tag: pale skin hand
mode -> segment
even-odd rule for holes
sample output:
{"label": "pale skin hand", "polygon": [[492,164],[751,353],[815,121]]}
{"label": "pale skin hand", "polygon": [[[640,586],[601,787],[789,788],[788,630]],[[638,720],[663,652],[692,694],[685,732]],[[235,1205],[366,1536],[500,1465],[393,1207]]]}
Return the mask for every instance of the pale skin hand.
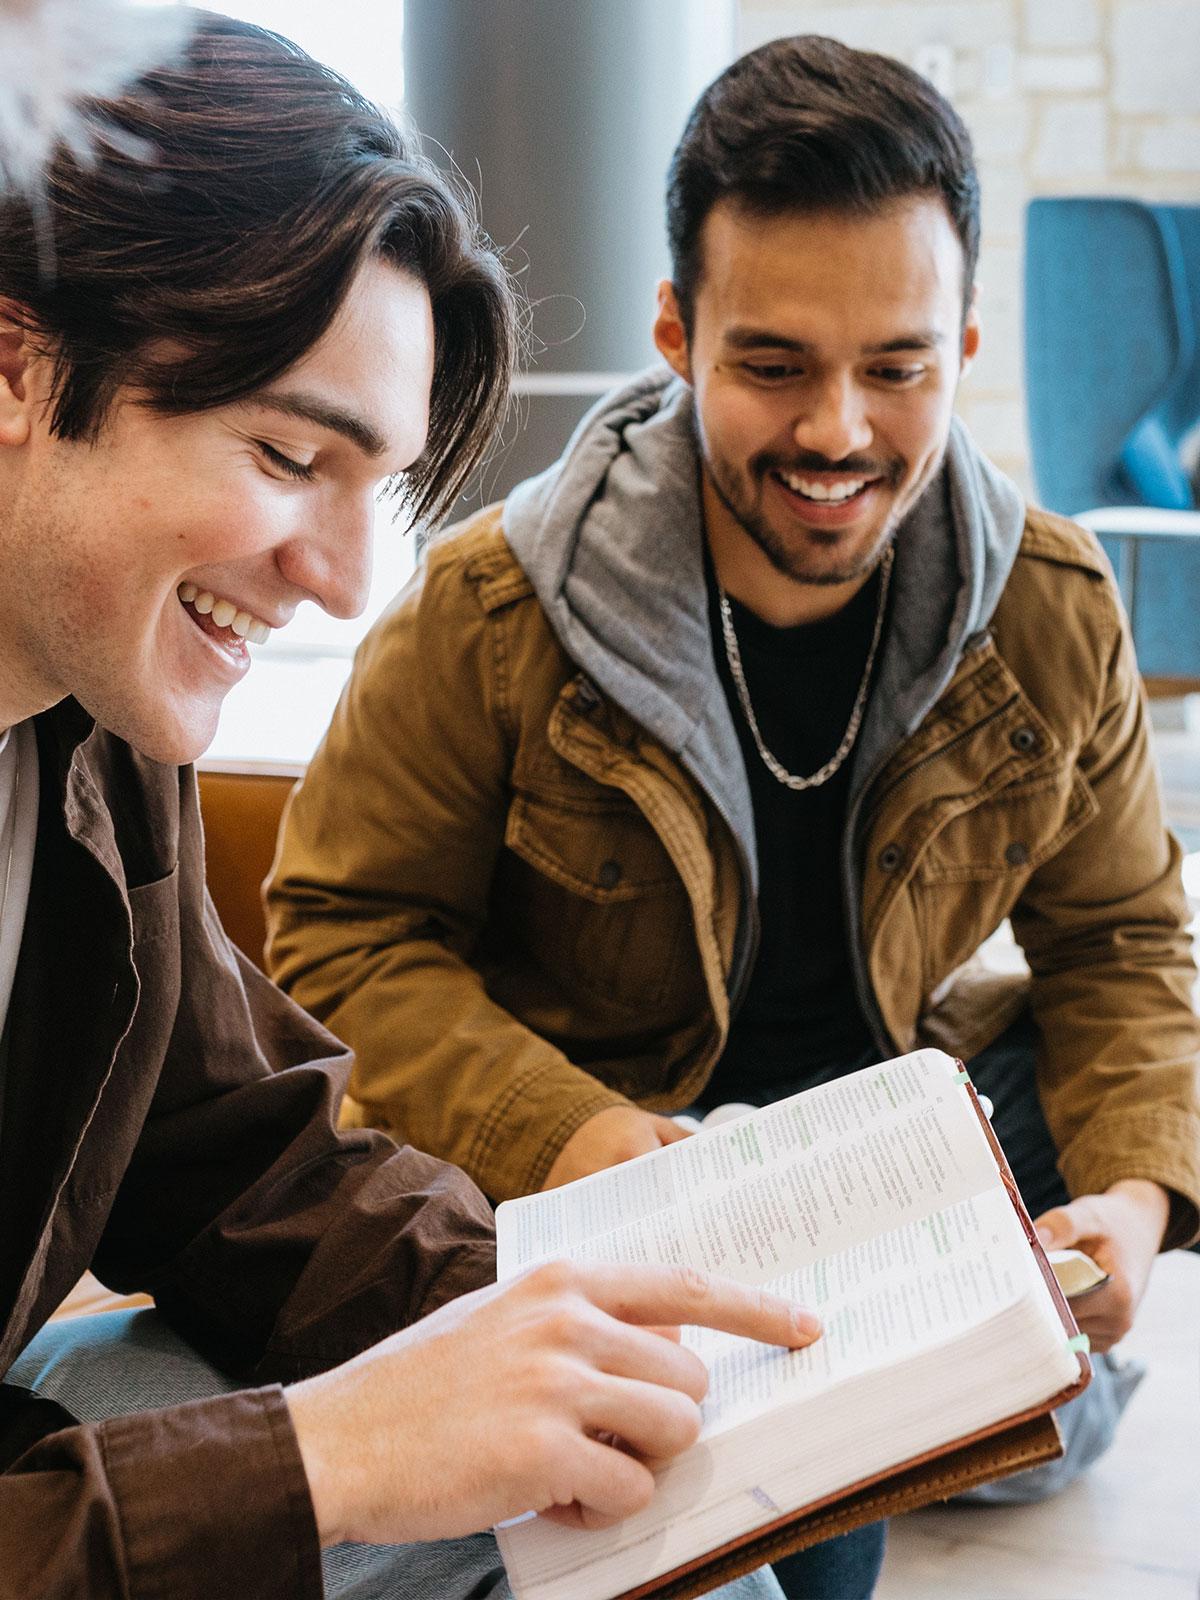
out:
{"label": "pale skin hand", "polygon": [[1169,1196],[1159,1184],[1143,1179],[1120,1180],[1103,1193],[1080,1196],[1067,1205],[1050,1210],[1035,1220],[1040,1239],[1047,1249],[1076,1248],[1088,1253],[1110,1276],[1110,1282],[1071,1303],[1080,1330],[1088,1335],[1093,1352],[1106,1352],[1128,1332],[1146,1287],[1153,1261],[1161,1245],[1169,1217]]}
{"label": "pale skin hand", "polygon": [[612,1106],[598,1113],[581,1125],[562,1148],[547,1174],[543,1187],[550,1189],[661,1148],[691,1135],[670,1118],[647,1112],[633,1106]]}
{"label": "pale skin hand", "polygon": [[533,1269],[515,1280],[466,1295],[344,1365],[286,1390],[323,1547],[345,1540],[385,1543],[460,1537],[533,1508],[573,1526],[603,1526],[646,1506],[655,1486],[648,1462],[673,1457],[696,1441],[708,1373],[700,1359],[677,1342],[680,1323],[701,1324],[786,1347],[801,1348],[819,1335],[818,1320],[784,1300],[719,1277],[673,1267],[573,1265],[559,1262]]}

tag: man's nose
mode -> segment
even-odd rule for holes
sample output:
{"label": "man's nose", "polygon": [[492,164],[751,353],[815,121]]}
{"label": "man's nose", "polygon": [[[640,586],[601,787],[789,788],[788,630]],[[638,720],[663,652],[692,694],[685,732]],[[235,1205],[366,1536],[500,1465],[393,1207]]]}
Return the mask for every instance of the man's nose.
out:
{"label": "man's nose", "polygon": [[866,396],[851,375],[832,375],[810,388],[804,406],[794,423],[792,436],[799,447],[834,463],[869,448],[873,439],[873,431],[867,412]]}
{"label": "man's nose", "polygon": [[335,506],[325,506],[315,513],[317,524],[289,543],[281,553],[279,566],[290,582],[300,587],[331,616],[344,619],[356,617],[364,610],[369,596],[376,509],[374,495],[356,495]]}

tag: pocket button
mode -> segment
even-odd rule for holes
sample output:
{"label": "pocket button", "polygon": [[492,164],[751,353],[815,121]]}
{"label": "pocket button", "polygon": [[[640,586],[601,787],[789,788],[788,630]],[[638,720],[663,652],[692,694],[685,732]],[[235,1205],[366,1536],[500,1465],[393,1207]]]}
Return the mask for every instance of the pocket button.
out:
{"label": "pocket button", "polygon": [[599,870],[598,879],[601,888],[608,890],[614,889],[620,882],[622,875],[621,863],[609,858],[602,863]]}

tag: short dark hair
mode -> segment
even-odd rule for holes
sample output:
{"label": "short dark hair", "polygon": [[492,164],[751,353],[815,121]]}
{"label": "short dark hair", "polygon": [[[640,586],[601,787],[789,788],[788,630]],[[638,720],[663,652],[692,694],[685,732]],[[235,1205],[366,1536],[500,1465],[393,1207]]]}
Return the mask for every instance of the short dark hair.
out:
{"label": "short dark hair", "polygon": [[484,455],[501,417],[517,347],[515,302],[507,274],[475,222],[473,204],[416,151],[414,140],[346,81],[277,33],[201,11],[181,60],[145,74],[126,94],[85,106],[96,150],[90,162],[61,147],[50,166],[41,195],[0,199],[0,294],[54,361],[53,430],[64,439],[95,439],[118,388],[128,384],[142,403],[167,414],[199,411],[241,399],[274,379],[316,343],[334,318],[357,268],[372,255],[391,262],[424,284],[433,304],[435,357],[428,446],[398,486],[413,515],[427,520],[447,510]]}
{"label": "short dark hair", "polygon": [[716,203],[726,199],[764,217],[793,212],[843,212],[866,216],[903,197],[926,193],[942,197],[963,248],[965,305],[969,299],[979,250],[979,187],[970,136],[960,117],[926,79],[896,60],[812,34],[775,40],[739,58],[705,90],[693,109],[668,171],[667,215],[674,287],[689,336],[702,267],[700,241],[704,222]]}

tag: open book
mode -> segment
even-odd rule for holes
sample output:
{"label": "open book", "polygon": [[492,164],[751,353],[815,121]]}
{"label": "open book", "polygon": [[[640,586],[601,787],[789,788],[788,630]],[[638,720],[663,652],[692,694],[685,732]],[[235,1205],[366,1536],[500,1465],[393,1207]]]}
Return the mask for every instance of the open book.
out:
{"label": "open book", "polygon": [[961,1064],[937,1050],[924,1050],[821,1086],[565,1187],[504,1203],[497,1214],[500,1279],[545,1259],[688,1263],[790,1296],[820,1316],[825,1331],[815,1345],[793,1352],[706,1330],[685,1328],[684,1339],[711,1370],[697,1445],[661,1469],[651,1506],[607,1530],[575,1530],[529,1515],[497,1530],[517,1600],[610,1600],[617,1595],[692,1595],[789,1550],[1059,1453],[1049,1409],[1084,1388],[1089,1372],[1083,1346]]}

